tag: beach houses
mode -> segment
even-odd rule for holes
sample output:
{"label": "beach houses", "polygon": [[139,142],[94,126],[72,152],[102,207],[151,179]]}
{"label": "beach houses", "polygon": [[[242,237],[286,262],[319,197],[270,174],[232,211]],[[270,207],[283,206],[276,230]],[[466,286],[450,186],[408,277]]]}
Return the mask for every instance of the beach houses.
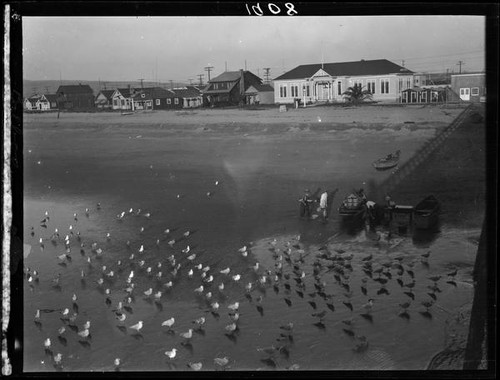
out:
{"label": "beach houses", "polygon": [[58,108],[57,101],[57,96],[54,94],[44,94],[40,95],[35,95],[25,99],[24,105],[26,110],[33,111],[46,111],[55,110]]}
{"label": "beach houses", "polygon": [[484,102],[486,98],[486,73],[466,73],[462,74],[451,74],[451,87],[454,93],[458,94],[460,100],[468,102]]}
{"label": "beach houses", "polygon": [[88,85],[77,84],[79,85],[63,85],[59,87],[55,95],[60,99],[59,103],[61,108],[67,110],[91,110],[95,109],[95,105],[93,91],[91,87]]}
{"label": "beach houses", "polygon": [[148,87],[146,88],[138,89],[131,95],[132,107],[133,110],[148,110],[152,109],[157,110],[162,110],[174,108],[175,104],[180,104],[179,99],[173,91],[160,87]]}
{"label": "beach houses", "polygon": [[274,104],[274,89],[271,85],[267,84],[254,84],[245,90],[245,95],[246,98],[245,103],[248,104],[253,104],[257,105],[262,104]]}
{"label": "beach houses", "polygon": [[363,88],[371,92],[373,101],[384,102],[399,102],[403,90],[414,87],[413,72],[403,67],[385,59],[365,60],[348,62],[328,63],[320,63],[301,65],[289,71],[274,79],[274,100],[276,104],[292,104],[298,101],[302,103],[331,102],[345,102],[343,94],[348,88],[356,84],[361,84]]}
{"label": "beach houses", "polygon": [[104,89],[99,92],[96,96],[95,101],[95,105],[98,110],[101,110],[112,109],[112,97],[115,90],[111,89]]}
{"label": "beach houses", "polygon": [[250,86],[262,84],[262,80],[258,77],[249,71],[240,70],[238,71],[227,71],[210,80],[208,84],[203,91],[204,104],[211,106],[226,106],[243,104],[245,101],[245,92]]}
{"label": "beach houses", "polygon": [[173,88],[171,91],[175,94],[175,98],[178,98],[178,107],[174,108],[194,108],[199,107],[203,105],[203,96],[201,91],[198,87],[194,86],[187,86],[185,87],[177,88]]}

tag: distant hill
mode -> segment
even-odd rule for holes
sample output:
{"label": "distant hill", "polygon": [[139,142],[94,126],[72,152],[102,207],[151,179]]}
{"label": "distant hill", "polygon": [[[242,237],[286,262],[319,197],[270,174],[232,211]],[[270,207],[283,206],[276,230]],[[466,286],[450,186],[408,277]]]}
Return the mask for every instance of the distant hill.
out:
{"label": "distant hill", "polygon": [[[100,90],[107,89],[125,88],[129,85],[132,87],[138,88],[142,87],[140,81],[122,82],[117,82],[73,80],[23,80],[23,97],[25,98],[37,94],[54,94],[60,85],[77,85],[78,83],[89,85],[93,90],[96,96]],[[143,81],[143,87],[160,86],[169,89],[170,87],[170,83],[160,83]],[[183,83],[174,83],[175,87],[182,87],[188,85]]]}

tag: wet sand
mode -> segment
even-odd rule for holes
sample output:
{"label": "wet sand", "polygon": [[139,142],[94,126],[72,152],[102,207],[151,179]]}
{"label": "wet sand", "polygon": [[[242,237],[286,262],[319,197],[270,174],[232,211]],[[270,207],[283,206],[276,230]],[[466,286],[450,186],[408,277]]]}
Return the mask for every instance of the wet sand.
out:
{"label": "wet sand", "polygon": [[[470,276],[475,254],[474,236],[478,235],[478,226],[453,224],[455,213],[449,209],[442,232],[430,240],[414,241],[409,235],[390,242],[378,241],[360,231],[350,235],[341,229],[335,214],[327,225],[297,219],[297,200],[305,187],[338,187],[340,191],[334,202],[334,211],[341,197],[353,188],[380,181],[390,174],[374,172],[370,162],[398,146],[403,151],[403,161],[454,118],[460,109],[413,109],[405,115],[402,108],[383,108],[376,113],[369,107],[356,110],[355,123],[345,124],[346,110],[316,108],[271,114],[248,119],[247,113],[258,114],[269,111],[245,111],[245,118],[237,119],[238,109],[209,119],[210,110],[194,114],[154,113],[143,118],[100,114],[62,114],[58,121],[54,115],[27,115],[24,134],[25,241],[32,249],[24,264],[40,271],[40,282],[25,286],[25,364],[28,371],[57,371],[43,351],[43,340],[50,336],[56,342],[60,308],[71,307],[71,294],[79,294],[79,329],[87,317],[92,319],[92,340],[84,344],[70,334],[65,345],[53,344],[64,355],[64,371],[113,370],[114,356],[121,357],[123,370],[189,370],[186,363],[201,361],[206,369],[212,371],[214,355],[230,355],[232,369],[419,369],[423,369],[445,341],[444,326],[452,311],[472,299]],[[335,248],[353,256],[351,276],[353,314],[343,304],[345,290],[330,273],[323,273],[327,293],[335,297],[335,311],[325,319],[326,330],[316,326],[312,313],[326,307],[326,302],[317,301],[316,309],[292,287],[289,307],[284,300],[287,289],[281,280],[277,294],[270,283],[251,291],[252,302],[245,295],[245,283],[258,281],[265,268],[273,270],[276,263],[268,248],[291,249],[293,260],[308,255],[300,265],[306,274],[306,291],[314,293],[313,265],[326,242],[333,253]],[[386,285],[390,295],[381,292],[378,282],[370,280],[369,294],[377,299],[373,314],[376,326],[358,314],[367,297],[360,292],[362,258],[372,252],[375,266],[404,254],[404,264],[415,268],[417,300],[408,320],[398,315],[406,296],[395,278]],[[126,277],[134,267],[137,272],[133,313],[127,315],[126,327],[143,319],[146,325],[140,337],[119,329],[112,309],[123,298]],[[215,279],[212,292],[223,306],[218,319],[208,311],[209,303],[193,291],[203,280],[186,276],[189,267],[199,262],[210,267]],[[281,324],[294,320],[294,341],[289,343],[289,357],[280,352],[273,366],[256,348],[277,344]],[[420,304],[432,284],[426,277],[460,267],[456,284],[447,284],[445,275],[430,319]],[[156,291],[172,277],[167,258],[173,254],[184,266],[171,291],[165,293],[161,306],[142,297],[151,284]],[[71,236],[72,260],[63,267],[57,258],[65,249],[62,240],[53,245],[49,237],[58,226],[63,240],[70,224],[80,232],[85,251],[80,254],[79,243]],[[166,280],[154,283],[144,270],[137,268],[139,258],[128,259],[143,243],[145,268],[162,263]],[[207,316],[207,328],[189,346],[183,345],[178,333],[186,330],[199,315]],[[371,348],[360,355],[352,350],[358,342],[343,330],[342,321],[355,316],[356,334],[367,336]],[[228,336],[223,333],[229,321],[227,305],[239,299],[242,317],[238,334]],[[117,271],[117,259],[125,263],[117,276],[101,288],[95,283],[102,275],[102,264]],[[158,326],[171,315],[177,316],[176,334],[168,335]],[[429,189],[417,188],[395,196],[408,202]],[[178,361],[169,364],[162,352],[175,346],[180,349]],[[227,267],[244,278],[238,283],[226,278],[219,271]],[[41,329],[32,323],[36,309],[57,310],[43,314]],[[190,263],[181,252],[189,244],[198,257]],[[51,279],[61,272],[61,291],[52,288]],[[38,227],[46,209],[52,217],[46,228]],[[106,253],[100,258],[89,247],[95,241]],[[112,307],[105,306],[104,288],[110,288]],[[246,244],[252,252],[245,259],[237,250]],[[427,263],[422,263],[420,255],[430,249],[433,253]],[[223,281],[228,285],[223,294],[217,293],[216,285]],[[132,208],[134,212],[118,222],[117,215]],[[262,296],[263,316],[256,309],[258,295]],[[290,118],[294,111],[298,120],[295,126],[282,117]],[[262,270],[256,275],[251,266],[260,261]],[[285,264],[285,273],[293,277],[293,265]],[[425,340],[419,340],[422,327],[430,334]],[[332,121],[325,124],[325,117],[344,121],[341,126]],[[85,287],[80,280],[81,269],[86,275]],[[44,250],[39,249],[38,237],[44,240]],[[192,235],[183,239],[183,232],[190,230]],[[180,240],[172,246],[166,243],[172,239]],[[93,262],[92,268],[87,266],[88,256]]]}

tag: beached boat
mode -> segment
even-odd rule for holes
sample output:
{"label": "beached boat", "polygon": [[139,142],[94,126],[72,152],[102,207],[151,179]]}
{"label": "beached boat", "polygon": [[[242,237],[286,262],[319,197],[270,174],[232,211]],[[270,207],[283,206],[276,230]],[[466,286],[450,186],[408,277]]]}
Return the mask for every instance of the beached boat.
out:
{"label": "beached boat", "polygon": [[440,209],[440,203],[433,195],[429,195],[417,204],[414,209],[414,215],[413,217],[414,227],[418,229],[427,229],[432,227],[438,222]]}
{"label": "beached boat", "polygon": [[400,150],[397,150],[397,151],[377,160],[372,163],[373,167],[378,170],[385,170],[390,169],[398,165],[400,156]]}
{"label": "beached boat", "polygon": [[346,197],[342,202],[339,208],[338,207],[339,215],[344,219],[354,219],[360,217],[364,214],[364,206],[362,201],[356,194],[352,193]]}

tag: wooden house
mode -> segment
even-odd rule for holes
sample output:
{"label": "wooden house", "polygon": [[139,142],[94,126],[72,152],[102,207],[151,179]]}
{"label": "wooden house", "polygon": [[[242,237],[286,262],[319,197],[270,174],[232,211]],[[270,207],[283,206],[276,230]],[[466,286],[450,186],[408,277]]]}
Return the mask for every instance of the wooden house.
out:
{"label": "wooden house", "polygon": [[268,84],[255,84],[247,88],[245,92],[245,98],[246,96],[245,104],[274,104],[274,88]]}
{"label": "wooden house", "polygon": [[60,100],[60,108],[67,110],[77,110],[81,111],[86,110],[91,110],[95,109],[94,97],[92,88],[88,85],[77,84],[79,85],[63,85],[58,88],[56,95]]}
{"label": "wooden house", "polygon": [[467,102],[482,102],[486,101],[486,73],[466,73],[462,74],[451,74],[451,87],[454,92],[459,95],[459,100]]}
{"label": "wooden house", "polygon": [[111,96],[112,103],[111,108],[114,110],[132,110],[132,102],[131,97],[137,90],[130,87],[124,88],[116,89]]}
{"label": "wooden house", "polygon": [[146,88],[138,89],[131,95],[132,105],[132,110],[147,110],[151,109],[158,110],[163,110],[175,108],[182,108],[182,104],[179,97],[176,95],[174,91],[159,87],[150,87]]}
{"label": "wooden house", "polygon": [[448,86],[426,86],[424,87],[417,87],[403,90],[401,96],[401,103],[441,103],[447,101],[449,90]]}
{"label": "wooden house", "polygon": [[227,71],[209,81],[209,82],[203,91],[204,104],[211,106],[223,106],[244,104],[246,99],[245,92],[251,85],[262,85],[262,80],[261,79],[249,71],[240,70],[238,71]]}
{"label": "wooden house", "polygon": [[104,89],[106,90],[101,90],[97,95],[95,99],[95,105],[97,109],[101,110],[108,109],[112,109],[113,102],[112,101],[112,97],[115,90],[114,90]]}
{"label": "wooden house", "polygon": [[25,99],[24,104],[24,109],[28,111],[38,110],[37,109],[37,102],[40,97],[39,95],[33,95]]}
{"label": "wooden house", "polygon": [[175,95],[179,100],[179,107],[174,108],[194,108],[199,107],[203,105],[203,98],[201,90],[195,86],[188,86],[184,87],[171,89]]}

